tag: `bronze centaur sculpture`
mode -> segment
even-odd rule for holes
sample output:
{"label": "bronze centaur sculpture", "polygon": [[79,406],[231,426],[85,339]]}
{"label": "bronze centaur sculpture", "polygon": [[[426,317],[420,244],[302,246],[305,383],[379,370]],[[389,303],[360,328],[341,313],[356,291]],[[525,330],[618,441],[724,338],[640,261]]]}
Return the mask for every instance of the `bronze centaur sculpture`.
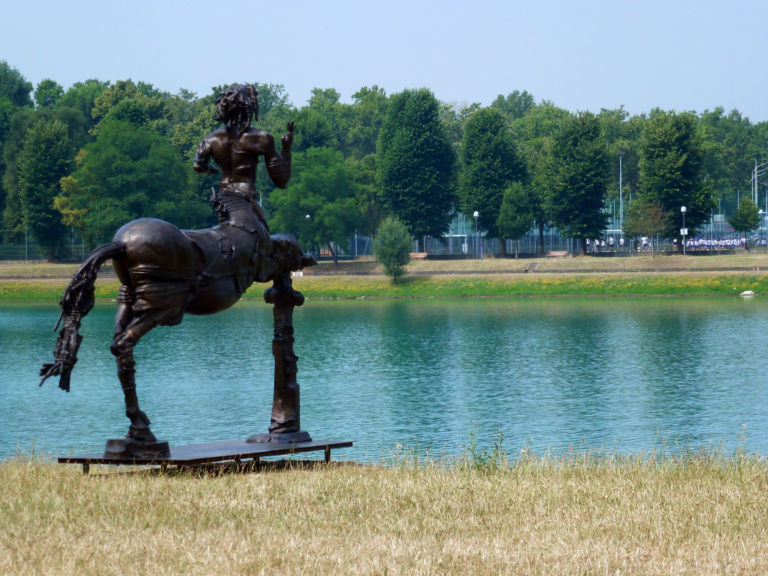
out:
{"label": "bronze centaur sculpture", "polygon": [[[285,294],[292,303],[304,301],[291,287],[290,272],[316,264],[313,258],[303,253],[292,236],[270,234],[254,185],[259,155],[264,157],[269,176],[277,187],[284,188],[290,177],[294,123],[289,123],[278,154],[272,135],[250,127],[253,116],[258,119],[257,93],[251,85],[235,85],[221,94],[216,103],[218,118],[226,125],[207,136],[198,147],[193,168],[200,173],[219,172],[208,163],[212,158],[221,170],[220,189],[212,191],[211,202],[219,215],[220,225],[211,229],[185,231],[159,219],[143,218],[127,223],[117,231],[112,242],[95,249],[82,264],[61,299],[62,314],[56,327],[64,320],[54,351],[54,362],[42,365],[40,386],[49,376],[60,376],[59,386],[67,392],[82,337],[78,333],[82,319],[94,306],[94,286],[98,270],[102,263],[110,259],[121,283],[111,352],[116,357],[118,377],[125,395],[126,415],[131,420],[125,443],[130,444],[128,451],[135,454],[153,454],[157,441],[150,428],[149,417],[140,409],[136,391],[133,349],[141,338],[157,326],[179,324],[184,314],[212,314],[233,306],[252,283],[273,281],[272,293]],[[273,410],[273,430],[282,431]]]}

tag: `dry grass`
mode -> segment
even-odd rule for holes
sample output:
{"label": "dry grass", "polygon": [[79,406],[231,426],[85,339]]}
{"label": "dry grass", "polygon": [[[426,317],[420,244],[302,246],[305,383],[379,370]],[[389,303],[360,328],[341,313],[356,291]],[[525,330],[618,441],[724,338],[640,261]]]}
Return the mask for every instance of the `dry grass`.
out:
{"label": "dry grass", "polygon": [[677,574],[765,574],[768,570],[768,463],[755,457],[702,454],[673,458],[594,457],[576,454],[554,458],[525,456],[514,463],[470,460],[457,464],[362,466],[341,463],[244,474],[132,471],[94,467],[91,476],[83,476],[78,468],[23,460],[0,463],[0,573],[199,574]]}
{"label": "dry grass", "polygon": [[[468,259],[452,260],[412,260],[408,266],[408,272],[412,274],[511,273],[522,273],[534,262],[537,266],[537,272],[629,272],[742,270],[768,269],[768,253],[755,251],[725,255],[703,256],[689,256],[675,255],[671,256],[595,257],[590,256],[561,258],[507,259],[488,258],[481,260]],[[77,268],[78,264],[57,264],[44,262],[0,261],[0,279],[23,278],[55,278],[70,279]],[[338,267],[330,261],[323,261],[317,266],[306,271],[308,275],[383,274],[382,268],[375,260],[362,258],[354,261],[341,261]],[[102,268],[102,274],[109,274],[109,266]]]}

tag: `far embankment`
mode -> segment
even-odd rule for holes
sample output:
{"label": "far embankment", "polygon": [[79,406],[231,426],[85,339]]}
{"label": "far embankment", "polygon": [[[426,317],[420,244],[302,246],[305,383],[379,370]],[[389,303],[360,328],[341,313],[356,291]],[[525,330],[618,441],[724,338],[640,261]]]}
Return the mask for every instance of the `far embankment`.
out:
{"label": "far embankment", "polygon": [[[294,285],[310,299],[329,299],[475,297],[684,295],[737,295],[746,290],[768,295],[768,253],[754,252],[711,256],[657,256],[512,259],[413,260],[409,265],[407,276],[395,285],[383,274],[380,266],[373,260],[342,261],[337,265],[324,261],[294,279]],[[57,301],[78,265],[39,262],[0,262],[0,300]],[[117,296],[118,281],[106,265],[97,283],[97,298],[111,299]],[[244,298],[261,299],[262,285],[253,285]]]}

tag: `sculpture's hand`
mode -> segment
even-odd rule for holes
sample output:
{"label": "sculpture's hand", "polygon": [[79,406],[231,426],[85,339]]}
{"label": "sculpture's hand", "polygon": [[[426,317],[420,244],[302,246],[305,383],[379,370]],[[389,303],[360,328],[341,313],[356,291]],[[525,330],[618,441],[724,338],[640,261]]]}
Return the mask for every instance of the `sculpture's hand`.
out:
{"label": "sculpture's hand", "polygon": [[286,129],[286,133],[281,137],[282,145],[282,154],[287,154],[291,152],[291,150],[293,139],[293,135],[295,128],[295,121],[290,121],[287,125]]}

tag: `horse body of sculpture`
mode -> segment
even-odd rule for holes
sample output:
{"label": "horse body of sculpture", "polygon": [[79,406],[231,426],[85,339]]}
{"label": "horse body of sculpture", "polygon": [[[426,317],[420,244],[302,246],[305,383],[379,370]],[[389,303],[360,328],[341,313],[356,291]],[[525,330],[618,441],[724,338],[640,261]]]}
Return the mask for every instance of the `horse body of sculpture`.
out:
{"label": "horse body of sculpture", "polygon": [[220,225],[212,229],[184,231],[163,220],[144,218],[127,223],[116,232],[112,242],[94,250],[76,273],[61,299],[63,325],[54,351],[54,363],[43,364],[41,385],[50,376],[60,376],[59,387],[69,391],[71,374],[82,338],[78,333],[82,319],[94,305],[94,286],[100,265],[110,259],[121,283],[111,350],[116,359],[118,376],[125,396],[126,414],[131,423],[126,437],[133,454],[161,454],[168,449],[166,444],[158,449],[146,414],[140,409],[136,389],[133,350],[140,339],[156,326],[179,324],[185,314],[212,314],[233,306],[253,282],[273,281],[282,293],[291,294],[290,272],[315,264],[314,258],[304,254],[292,236],[270,234],[261,209],[255,202],[253,183],[258,155],[266,156],[268,169],[276,185],[285,186],[290,175],[290,151],[293,129],[292,122],[282,140],[282,154],[276,154],[271,136],[248,128],[256,103],[253,87],[239,85],[223,93],[216,105],[228,126],[211,134],[199,146],[194,169],[203,173],[217,171],[207,166],[210,155],[221,164],[222,178],[220,189],[212,195],[212,203],[220,215]]}

